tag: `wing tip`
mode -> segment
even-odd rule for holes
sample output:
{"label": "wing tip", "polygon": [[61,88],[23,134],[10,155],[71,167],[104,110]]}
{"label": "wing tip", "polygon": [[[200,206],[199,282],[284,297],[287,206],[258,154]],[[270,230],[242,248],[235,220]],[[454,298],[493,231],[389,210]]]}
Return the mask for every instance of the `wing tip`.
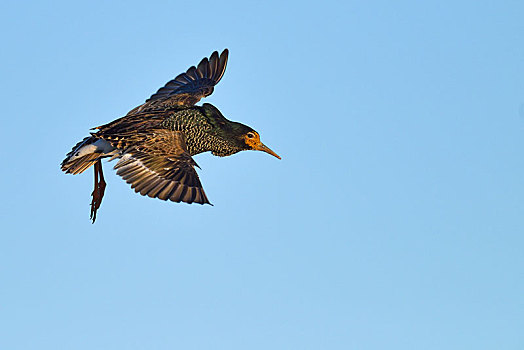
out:
{"label": "wing tip", "polygon": [[182,93],[187,92],[187,86],[193,84],[201,79],[209,81],[207,88],[202,91],[203,97],[208,96],[214,91],[213,87],[219,83],[225,73],[230,49],[226,48],[218,55],[218,51],[214,51],[209,57],[204,57],[197,66],[191,66],[185,72],[178,75],[173,79],[169,81],[152,95],[145,101],[147,103],[157,99],[166,98]]}

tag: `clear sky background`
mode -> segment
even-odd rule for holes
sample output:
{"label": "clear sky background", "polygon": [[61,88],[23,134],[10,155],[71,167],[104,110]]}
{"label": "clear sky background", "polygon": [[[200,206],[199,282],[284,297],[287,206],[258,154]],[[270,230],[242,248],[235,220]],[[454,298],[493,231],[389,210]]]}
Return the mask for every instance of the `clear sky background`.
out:
{"label": "clear sky background", "polygon": [[[258,2],[190,1],[39,2],[5,1],[0,4],[2,119],[0,145],[2,188],[0,250],[0,349],[9,349],[435,349],[524,349],[524,3],[520,1],[383,1]],[[230,61],[224,78],[206,101],[215,104],[229,119],[243,122],[260,132],[262,141],[282,156],[281,161],[261,152],[245,152],[223,159],[206,154],[195,156],[206,193],[214,206],[186,205],[140,197],[104,162],[108,188],[95,225],[88,220],[93,171],[77,176],[63,175],[58,167],[67,152],[94,127],[122,116],[141,103],[167,81],[212,53],[230,48]]]}

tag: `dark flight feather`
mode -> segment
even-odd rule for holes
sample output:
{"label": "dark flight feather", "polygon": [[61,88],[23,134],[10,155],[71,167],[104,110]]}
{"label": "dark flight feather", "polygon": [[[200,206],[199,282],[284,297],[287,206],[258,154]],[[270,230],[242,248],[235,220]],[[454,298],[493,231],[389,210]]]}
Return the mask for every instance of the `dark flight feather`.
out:
{"label": "dark flight feather", "polygon": [[228,50],[226,49],[219,55],[216,51],[208,58],[203,58],[197,67],[193,66],[186,71],[167,83],[148,99],[145,101],[148,103],[156,100],[171,99],[178,102],[183,105],[193,105],[198,102],[201,98],[208,96],[212,93],[216,84],[221,80],[226,68],[228,56]]}

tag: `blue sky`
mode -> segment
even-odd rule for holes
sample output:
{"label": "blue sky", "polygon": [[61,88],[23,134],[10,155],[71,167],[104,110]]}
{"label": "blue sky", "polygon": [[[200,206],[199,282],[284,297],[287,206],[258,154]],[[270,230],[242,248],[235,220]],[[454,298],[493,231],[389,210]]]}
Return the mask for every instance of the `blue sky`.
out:
{"label": "blue sky", "polygon": [[[2,121],[1,147],[3,196],[0,206],[3,229],[0,238],[0,349],[522,349],[524,345],[524,220],[524,88],[523,3],[518,1],[323,1],[313,5],[302,2],[56,2],[3,2],[0,6]],[[172,78],[213,51],[230,48],[229,68],[209,101],[218,107],[228,119],[243,122],[260,132],[262,141],[283,157],[281,161],[261,152],[245,152],[226,158],[197,155],[200,177],[213,207],[162,202],[137,195],[111,169],[114,164],[104,164],[108,188],[95,226],[88,221],[92,171],[78,176],[62,175],[58,165],[71,147],[93,127],[123,116]]]}

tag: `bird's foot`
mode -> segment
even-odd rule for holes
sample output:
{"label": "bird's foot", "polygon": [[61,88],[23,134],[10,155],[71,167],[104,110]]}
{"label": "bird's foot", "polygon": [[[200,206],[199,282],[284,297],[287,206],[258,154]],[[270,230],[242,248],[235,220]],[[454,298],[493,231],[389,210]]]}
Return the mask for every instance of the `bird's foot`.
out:
{"label": "bird's foot", "polygon": [[90,218],[94,224],[96,218],[97,211],[101,204],[104,194],[106,186],[106,182],[104,180],[101,161],[99,160],[95,163],[94,170],[94,189],[92,193],[91,211]]}
{"label": "bird's foot", "polygon": [[101,204],[104,195],[106,184],[105,182],[100,182],[95,188],[92,193],[91,212],[90,218],[94,224],[96,218],[97,210],[98,210]]}

